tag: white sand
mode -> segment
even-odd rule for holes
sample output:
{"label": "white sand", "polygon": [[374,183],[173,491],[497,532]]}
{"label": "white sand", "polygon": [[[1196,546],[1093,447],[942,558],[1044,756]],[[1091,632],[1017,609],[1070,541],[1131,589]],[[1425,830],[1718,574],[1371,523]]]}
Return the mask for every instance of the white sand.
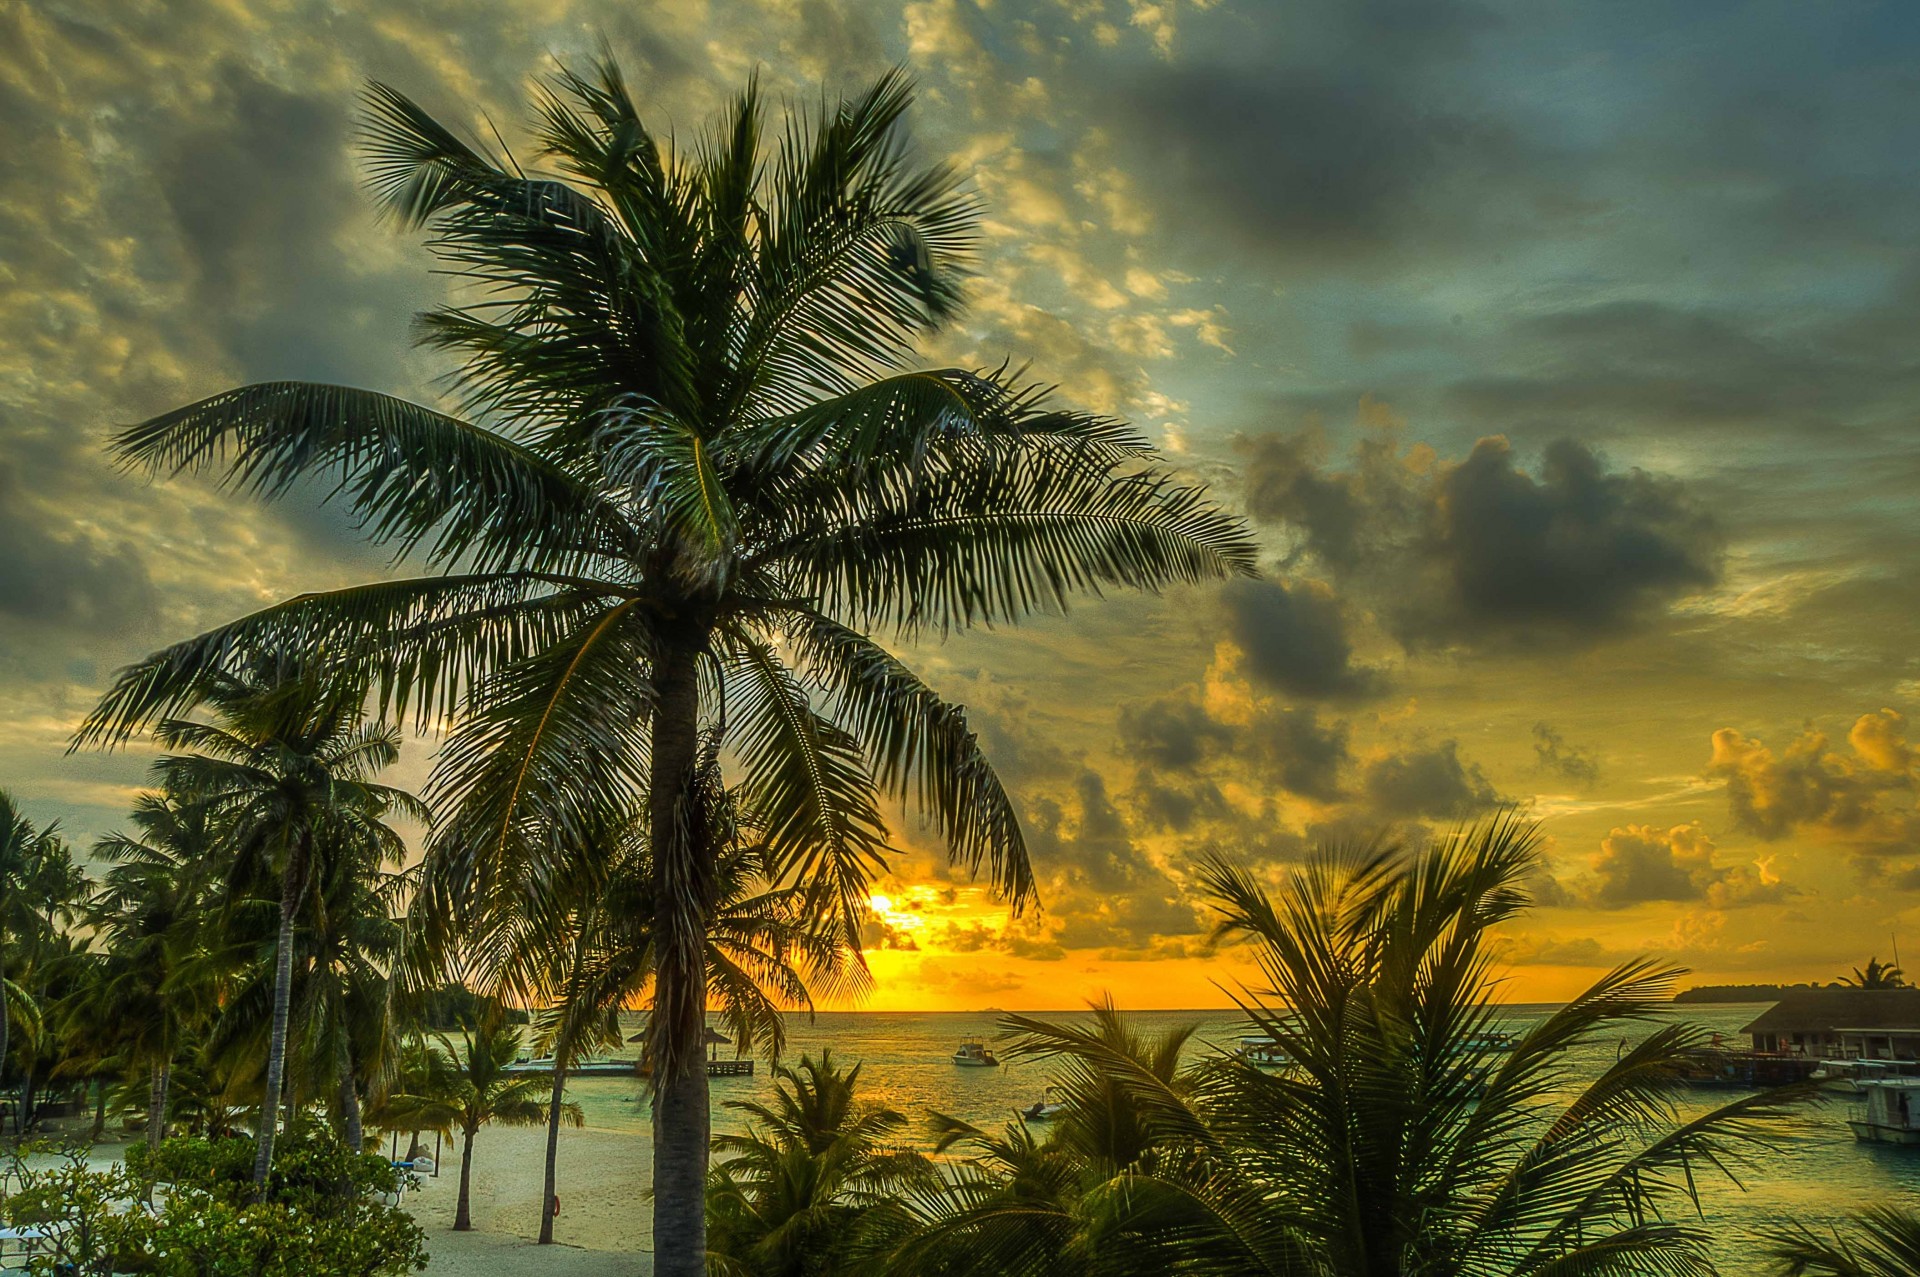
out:
{"label": "white sand", "polygon": [[459,1163],[457,1144],[445,1146],[446,1162],[437,1178],[425,1178],[421,1188],[407,1194],[404,1203],[428,1232],[429,1273],[444,1277],[507,1277],[522,1273],[552,1274],[556,1277],[633,1277],[651,1272],[650,1200],[644,1193],[649,1180],[650,1140],[646,1135],[590,1129],[563,1129],[560,1136],[557,1185],[562,1209],[555,1223],[556,1246],[536,1246],[544,1171],[545,1131],[540,1128],[486,1127],[476,1136],[470,1205],[475,1231],[461,1234],[451,1230],[458,1195]]}

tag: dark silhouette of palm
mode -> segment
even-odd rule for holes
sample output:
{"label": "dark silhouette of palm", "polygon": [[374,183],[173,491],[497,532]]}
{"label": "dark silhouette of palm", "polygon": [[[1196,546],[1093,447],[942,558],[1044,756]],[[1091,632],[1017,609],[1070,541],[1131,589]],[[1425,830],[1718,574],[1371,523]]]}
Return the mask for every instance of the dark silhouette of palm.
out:
{"label": "dark silhouette of palm", "polygon": [[[779,881],[808,880],[816,929],[851,946],[886,847],[883,794],[915,802],[964,866],[983,870],[1016,906],[1032,898],[1032,877],[1015,813],[964,716],[867,632],[911,638],[1020,618],[1104,587],[1150,588],[1250,571],[1255,553],[1239,522],[1153,468],[1145,441],[1123,423],[1045,407],[1041,390],[998,371],[909,368],[918,335],[956,312],[974,244],[976,209],[953,171],[909,158],[897,127],[912,95],[900,74],[769,134],[754,87],[696,144],[672,147],[649,131],[611,63],[590,77],[564,73],[537,102],[535,130],[550,176],[461,140],[396,90],[373,88],[365,132],[375,194],[473,290],[470,302],[421,317],[422,341],[457,358],[462,419],[366,390],[291,382],[246,386],[156,418],[119,436],[116,455],[155,474],[216,468],[238,489],[280,497],[308,476],[326,476],[373,538],[426,565],[426,574],[299,597],[163,651],[124,672],[75,740],[110,743],[202,699],[239,663],[283,650],[308,654],[426,726],[457,719],[431,791],[443,815],[431,849],[482,896],[512,868],[580,854],[577,834],[646,794],[656,876],[654,1234],[661,1277],[702,1277],[709,1098],[702,1060],[705,938],[715,899],[713,845],[693,793],[703,732],[724,728],[729,762],[765,819]],[[549,831],[546,845],[513,848],[520,829]]]}

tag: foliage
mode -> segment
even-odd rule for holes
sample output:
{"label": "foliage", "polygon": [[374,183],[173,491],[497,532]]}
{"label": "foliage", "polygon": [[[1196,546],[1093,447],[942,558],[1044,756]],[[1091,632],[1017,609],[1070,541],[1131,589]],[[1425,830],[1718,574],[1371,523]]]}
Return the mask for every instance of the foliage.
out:
{"label": "foliage", "polygon": [[1900,968],[1891,964],[1880,964],[1876,957],[1871,957],[1865,968],[1854,968],[1851,976],[1842,976],[1837,983],[1842,986],[1855,987],[1863,989],[1887,989],[1907,987],[1907,982]]}
{"label": "foliage", "polygon": [[425,1235],[409,1214],[381,1198],[402,1189],[405,1179],[379,1157],[358,1155],[318,1128],[302,1127],[284,1137],[266,1200],[252,1201],[253,1141],[167,1139],[156,1152],[136,1145],[125,1167],[89,1168],[82,1153],[72,1152],[53,1165],[17,1153],[10,1174],[20,1188],[0,1202],[0,1218],[15,1224],[52,1223],[60,1226],[30,1271],[147,1274],[165,1277],[387,1277],[426,1267]]}
{"label": "foliage", "polygon": [[1775,1230],[1767,1239],[1770,1257],[1775,1261],[1778,1277],[1909,1277],[1920,1272],[1920,1213],[1910,1207],[1894,1204],[1872,1206],[1855,1214],[1847,1227],[1828,1230],[1824,1234],[1802,1224]]}
{"label": "foliage", "polygon": [[[871,1233],[899,1273],[1270,1274],[1306,1277],[1544,1277],[1548,1274],[1711,1274],[1706,1229],[1679,1212],[1697,1205],[1697,1179],[1756,1147],[1801,1092],[1760,1093],[1684,1121],[1674,1107],[1681,1061],[1704,1044],[1700,1029],[1654,1022],[1677,972],[1644,961],[1624,965],[1536,1025],[1507,1053],[1493,1049],[1495,929],[1527,906],[1521,885],[1535,867],[1536,828],[1508,816],[1459,833],[1412,857],[1389,848],[1319,855],[1274,894],[1229,860],[1211,858],[1199,873],[1220,914],[1218,937],[1251,941],[1267,987],[1243,1003],[1249,1024],[1292,1058],[1291,1068],[1272,1075],[1234,1057],[1178,1066],[1179,1038],[1139,1041],[1104,1007],[1089,1028],[1010,1016],[1014,1054],[1055,1061],[1068,1109],[1043,1142],[1019,1125],[1000,1137],[952,1124],[965,1161],[876,1220]],[[1629,1029],[1643,1035],[1596,1078],[1582,1082],[1569,1054]]]}
{"label": "foliage", "polygon": [[891,1140],[907,1123],[902,1114],[857,1101],[860,1064],[842,1072],[835,1067],[829,1050],[817,1060],[803,1056],[796,1067],[776,1066],[773,1103],[727,1102],[753,1119],[746,1134],[715,1137],[713,1150],[723,1158],[709,1174],[709,1266],[720,1277],[812,1277],[844,1271],[855,1247],[857,1227],[865,1214],[909,1182],[930,1173],[924,1157],[893,1147]]}

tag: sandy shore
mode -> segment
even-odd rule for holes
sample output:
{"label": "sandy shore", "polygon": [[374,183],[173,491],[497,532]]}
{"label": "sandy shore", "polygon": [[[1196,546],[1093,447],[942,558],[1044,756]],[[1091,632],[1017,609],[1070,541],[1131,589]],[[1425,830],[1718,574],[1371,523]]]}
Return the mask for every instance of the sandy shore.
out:
{"label": "sandy shore", "polygon": [[562,1129],[559,1148],[558,1189],[562,1209],[555,1226],[556,1246],[539,1247],[532,1242],[538,1233],[544,1166],[544,1129],[488,1126],[476,1137],[471,1193],[473,1233],[451,1231],[459,1184],[458,1146],[450,1146],[439,1178],[428,1178],[403,1203],[428,1232],[429,1273],[442,1277],[508,1277],[522,1273],[551,1274],[555,1277],[637,1277],[651,1272],[650,1200],[646,1197],[651,1143],[646,1135],[590,1129]]}

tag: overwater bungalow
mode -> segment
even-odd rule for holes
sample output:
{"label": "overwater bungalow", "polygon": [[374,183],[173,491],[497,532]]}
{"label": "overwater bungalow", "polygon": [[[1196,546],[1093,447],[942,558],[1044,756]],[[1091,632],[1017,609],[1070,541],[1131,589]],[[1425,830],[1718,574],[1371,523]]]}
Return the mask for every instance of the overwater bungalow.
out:
{"label": "overwater bungalow", "polygon": [[1751,1037],[1754,1052],[1824,1059],[1874,1059],[1894,1061],[1920,1061],[1920,988],[1871,989],[1849,988],[1788,989],[1779,1002],[1741,1030]]}

